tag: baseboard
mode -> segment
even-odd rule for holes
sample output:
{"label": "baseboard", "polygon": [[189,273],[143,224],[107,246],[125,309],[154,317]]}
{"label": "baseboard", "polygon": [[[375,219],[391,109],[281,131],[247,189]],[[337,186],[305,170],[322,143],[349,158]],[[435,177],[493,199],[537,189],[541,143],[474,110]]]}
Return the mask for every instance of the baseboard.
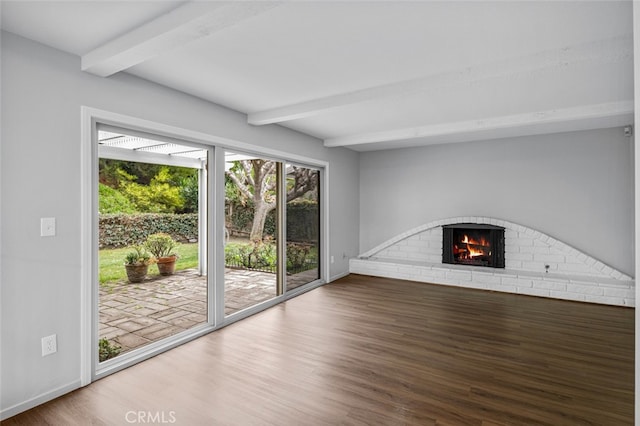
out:
{"label": "baseboard", "polygon": [[1,410],[0,413],[0,420],[5,420],[11,417],[52,400],[63,395],[64,395],[81,387],[81,382],[79,379],[67,384],[42,394],[23,402]]}
{"label": "baseboard", "polygon": [[332,282],[345,277],[349,275],[351,271],[347,271],[330,277],[329,282]]}

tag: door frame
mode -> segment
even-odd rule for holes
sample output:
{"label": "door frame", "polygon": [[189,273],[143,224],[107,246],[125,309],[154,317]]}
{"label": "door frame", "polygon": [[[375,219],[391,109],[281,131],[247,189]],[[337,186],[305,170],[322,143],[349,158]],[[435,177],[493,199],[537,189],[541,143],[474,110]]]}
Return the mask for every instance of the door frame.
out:
{"label": "door frame", "polygon": [[[94,380],[149,358],[295,296],[329,282],[330,276],[328,259],[330,251],[328,218],[329,206],[329,162],[291,154],[238,141],[86,106],[81,106],[81,281],[80,296],[81,309],[80,327],[81,337],[80,376],[81,386],[87,385]],[[209,148],[210,156],[207,188],[210,195],[207,199],[209,223],[213,225],[208,227],[208,254],[207,269],[210,273],[208,297],[209,312],[207,324],[195,327],[188,335],[178,337],[169,343],[156,342],[148,345],[150,349],[133,357],[123,354],[119,363],[114,357],[96,376],[97,352],[98,316],[97,244],[98,170],[97,123],[118,127],[198,144]],[[321,259],[321,278],[300,288],[234,316],[224,318],[224,192],[215,188],[224,188],[224,150],[241,150],[319,168],[321,181],[321,247],[323,247]]]}
{"label": "door frame", "polygon": [[[161,134],[150,132],[142,132],[138,129],[131,129],[127,126],[117,126],[100,119],[93,119],[91,125],[91,171],[90,188],[92,196],[91,207],[91,244],[84,252],[90,254],[93,269],[91,273],[91,364],[91,381],[99,379],[200,336],[214,329],[217,323],[214,301],[215,275],[206,275],[207,289],[207,318],[205,322],[194,326],[177,334],[162,338],[103,362],[98,361],[98,350],[100,314],[100,286],[98,278],[98,215],[98,180],[99,170],[98,163],[100,158],[108,158],[162,164],[192,167],[194,161],[175,158],[171,161],[162,159],[157,154],[149,153],[136,153],[99,146],[97,135],[100,129],[156,140],[164,140],[185,146],[193,146],[207,151],[207,163],[211,163],[215,157],[214,147]],[[209,253],[215,245],[204,233],[214,218],[213,203],[209,203],[206,197],[201,197],[199,206],[200,259],[203,259],[202,253]],[[199,180],[206,175],[206,181],[200,181],[200,192],[211,184],[209,173],[205,173],[199,160]],[[213,257],[207,255],[206,260],[200,266],[200,270],[213,270],[208,263],[213,261]]]}

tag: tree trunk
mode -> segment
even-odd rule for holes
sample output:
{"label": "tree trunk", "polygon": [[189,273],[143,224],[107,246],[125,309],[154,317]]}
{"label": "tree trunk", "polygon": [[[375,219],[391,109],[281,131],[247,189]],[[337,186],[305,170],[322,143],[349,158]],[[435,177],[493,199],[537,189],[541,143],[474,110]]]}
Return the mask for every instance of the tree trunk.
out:
{"label": "tree trunk", "polygon": [[275,207],[271,205],[262,201],[263,202],[257,202],[255,206],[254,216],[250,236],[250,240],[253,242],[261,242],[263,237],[263,232],[267,215]]}
{"label": "tree trunk", "polygon": [[[268,213],[276,207],[276,187],[275,172],[277,163],[269,160],[254,159],[238,161],[231,170],[226,172],[242,195],[254,202],[254,217],[250,236],[250,240],[254,242],[261,242],[263,237],[265,221]],[[294,178],[293,183],[287,192],[286,197],[287,203],[317,188],[319,174],[316,170],[294,167],[293,174]]]}

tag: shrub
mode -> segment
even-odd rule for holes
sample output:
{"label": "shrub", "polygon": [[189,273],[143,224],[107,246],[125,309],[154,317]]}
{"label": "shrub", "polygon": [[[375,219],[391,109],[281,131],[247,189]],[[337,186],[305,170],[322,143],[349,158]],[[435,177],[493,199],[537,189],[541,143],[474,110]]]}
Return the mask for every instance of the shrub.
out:
{"label": "shrub", "polygon": [[138,211],[164,213],[172,213],[184,207],[184,200],[181,194],[181,187],[173,186],[167,181],[170,179],[169,168],[163,167],[151,181],[150,185],[142,185],[135,182],[125,182],[121,183],[122,192],[129,198],[136,207]]}
{"label": "shrub", "polygon": [[225,248],[225,261],[228,266],[262,270],[274,272],[276,267],[277,253],[276,246],[272,243],[265,242],[253,243],[243,244],[228,244]]}
{"label": "shrub", "polygon": [[105,338],[101,338],[99,341],[99,361],[102,362],[118,355],[121,351],[121,347],[115,344],[112,344],[109,340]]}
{"label": "shrub", "polygon": [[[276,245],[269,242],[255,243],[251,242],[246,244],[234,243],[228,244],[225,248],[225,262],[227,267],[238,267],[272,272],[276,272],[277,262],[277,252]],[[287,257],[287,271],[293,273],[299,272],[317,267],[317,254],[312,245],[296,243],[287,243],[286,255]]]}
{"label": "shrub", "polygon": [[260,268],[275,268],[277,263],[277,250],[275,244],[270,243],[266,242],[259,242],[257,243],[252,243],[253,247],[251,253],[254,263],[255,267]]}
{"label": "shrub", "polygon": [[99,213],[103,214],[112,213],[133,213],[136,211],[134,206],[127,197],[117,190],[101,183],[99,185]]}
{"label": "shrub", "polygon": [[312,247],[306,244],[288,243],[286,248],[287,264],[287,269],[290,270],[290,269],[297,270],[306,264]]}
{"label": "shrub", "polygon": [[144,243],[149,235],[161,232],[169,234],[175,241],[186,242],[197,240],[198,236],[198,215],[194,213],[186,214],[147,214],[101,214],[99,218],[99,248],[114,248],[130,246]]}

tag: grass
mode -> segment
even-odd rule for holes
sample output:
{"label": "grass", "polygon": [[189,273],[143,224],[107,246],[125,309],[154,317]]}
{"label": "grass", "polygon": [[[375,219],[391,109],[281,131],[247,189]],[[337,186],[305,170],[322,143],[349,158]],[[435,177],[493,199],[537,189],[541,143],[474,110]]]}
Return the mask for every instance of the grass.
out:
{"label": "grass", "polygon": [[[99,251],[99,281],[101,285],[109,286],[109,284],[127,280],[126,272],[124,266],[124,259],[126,254],[132,248],[119,248],[117,249],[104,249]],[[178,245],[174,251],[180,256],[176,264],[176,271],[198,267],[198,243],[186,243]],[[250,243],[245,239],[232,239],[227,245],[226,249],[232,252]],[[148,276],[154,276],[159,274],[156,266],[150,264]],[[317,259],[317,250],[314,246],[309,257],[312,259]]]}
{"label": "grass", "polygon": [[[126,272],[124,266],[124,259],[126,254],[131,248],[120,248],[116,249],[104,249],[99,251],[99,278],[100,284],[122,281],[126,280]],[[198,243],[190,243],[188,244],[179,244],[174,251],[180,256],[176,264],[176,271],[198,267]],[[157,267],[150,265],[149,272],[149,276],[158,275]]]}

